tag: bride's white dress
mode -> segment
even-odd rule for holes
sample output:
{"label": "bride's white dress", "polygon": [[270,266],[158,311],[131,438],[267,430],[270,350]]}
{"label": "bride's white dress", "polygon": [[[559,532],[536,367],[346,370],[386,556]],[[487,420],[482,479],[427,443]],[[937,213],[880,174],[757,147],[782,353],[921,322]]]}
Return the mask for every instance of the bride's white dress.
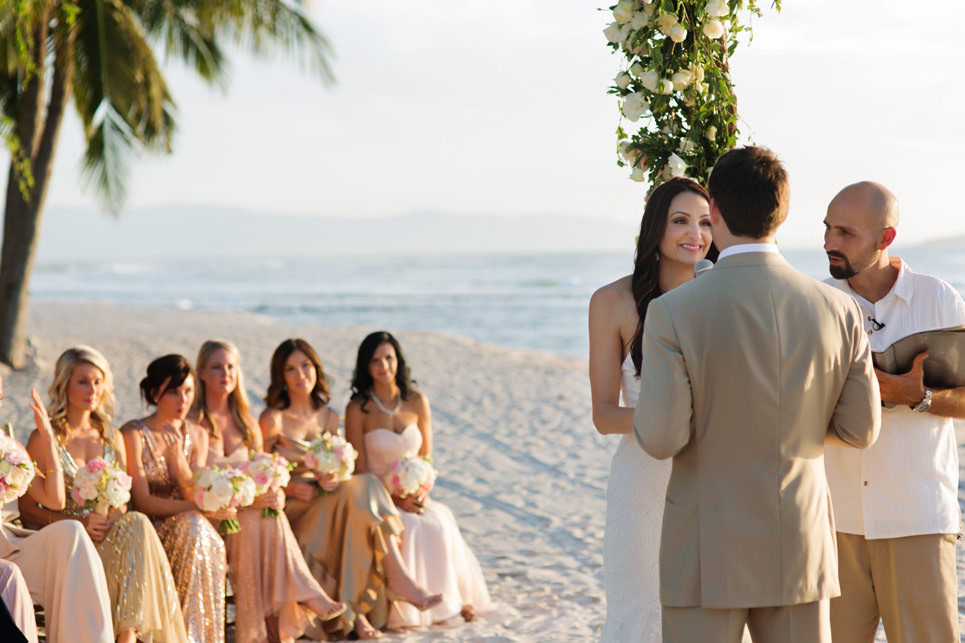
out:
{"label": "bride's white dress", "polygon": [[[633,434],[623,435],[612,459],[607,488],[607,503],[604,542],[604,583],[607,601],[607,616],[600,641],[620,643],[635,642],[658,643],[662,640],[658,566],[661,528],[666,490],[671,470],[671,460],[656,460],[644,452]],[[639,393],[639,381],[629,354],[622,364],[621,392],[624,406],[634,407]]]}

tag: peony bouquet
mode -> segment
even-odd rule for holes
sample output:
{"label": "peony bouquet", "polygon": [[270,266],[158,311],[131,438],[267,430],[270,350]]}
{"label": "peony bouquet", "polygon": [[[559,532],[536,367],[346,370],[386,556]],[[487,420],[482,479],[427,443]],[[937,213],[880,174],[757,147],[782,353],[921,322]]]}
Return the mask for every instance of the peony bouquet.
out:
{"label": "peony bouquet", "polygon": [[75,475],[71,495],[77,505],[87,507],[102,515],[106,515],[111,508],[118,508],[129,502],[132,482],[132,478],[118,467],[110,464],[102,458],[94,458],[81,467]]}
{"label": "peony bouquet", "polygon": [[11,438],[4,436],[0,436],[0,505],[22,496],[26,491],[35,474],[35,468],[26,451],[21,445]]}
{"label": "peony bouquet", "polygon": [[430,458],[413,454],[404,454],[390,466],[384,475],[383,480],[392,495],[402,497],[421,491],[428,493],[432,488],[438,473],[432,463]]}
{"label": "peony bouquet", "polygon": [[333,475],[339,480],[346,480],[351,477],[355,469],[355,462],[358,455],[353,446],[342,437],[325,432],[312,441],[304,458],[305,465],[318,475],[327,476]]}
{"label": "peony bouquet", "polygon": [[[279,454],[257,453],[250,460],[239,467],[250,476],[255,486],[256,495],[261,495],[271,490],[277,490],[287,486],[290,480],[290,472],[295,466]],[[263,518],[273,518],[279,516],[279,510],[266,506],[263,510]]]}
{"label": "peony bouquet", "polygon": [[[224,466],[212,466],[204,469],[196,474],[197,480],[195,499],[198,506],[205,512],[213,512],[226,509],[244,507],[252,504],[256,494],[256,487],[254,481],[243,470]],[[225,535],[240,532],[240,526],[235,518],[221,520],[219,527],[219,532]]]}

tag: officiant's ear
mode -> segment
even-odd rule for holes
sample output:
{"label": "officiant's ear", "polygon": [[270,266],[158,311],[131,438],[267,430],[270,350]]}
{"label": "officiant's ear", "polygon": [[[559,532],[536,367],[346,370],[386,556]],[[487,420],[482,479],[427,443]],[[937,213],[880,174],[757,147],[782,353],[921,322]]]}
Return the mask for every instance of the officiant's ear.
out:
{"label": "officiant's ear", "polygon": [[878,246],[879,251],[887,248],[892,244],[896,237],[896,230],[892,227],[886,227],[879,233]]}

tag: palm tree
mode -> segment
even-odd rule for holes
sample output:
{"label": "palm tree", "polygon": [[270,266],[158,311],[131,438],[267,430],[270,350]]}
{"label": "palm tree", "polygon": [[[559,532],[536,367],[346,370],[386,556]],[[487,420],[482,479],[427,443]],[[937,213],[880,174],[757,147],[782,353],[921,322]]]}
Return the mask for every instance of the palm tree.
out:
{"label": "palm tree", "polygon": [[82,173],[87,186],[95,190],[107,209],[116,213],[124,201],[127,166],[141,150],[170,152],[175,126],[175,106],[155,55],[155,49],[182,61],[209,84],[224,87],[227,81],[226,45],[243,46],[259,56],[282,51],[326,81],[331,80],[329,44],[303,12],[301,2],[279,0],[0,0],[0,134],[5,138],[11,155],[4,214],[3,242],[0,251],[0,360],[18,369],[24,365],[28,287],[62,119],[71,99],[82,121],[87,144]]}

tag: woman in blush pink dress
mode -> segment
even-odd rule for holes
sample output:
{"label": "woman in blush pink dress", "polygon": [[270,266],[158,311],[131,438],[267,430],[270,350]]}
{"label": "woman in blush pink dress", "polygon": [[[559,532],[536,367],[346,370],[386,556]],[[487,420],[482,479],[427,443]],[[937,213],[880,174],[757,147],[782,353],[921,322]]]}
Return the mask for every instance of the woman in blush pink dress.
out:
{"label": "woman in blush pink dress", "polygon": [[[262,508],[284,509],[284,491],[270,491],[257,498],[252,506],[240,509],[237,517],[242,531],[225,536],[232,587],[236,598],[236,640],[240,643],[259,643],[275,636],[284,643],[300,637],[310,625],[312,614],[323,621],[331,621],[343,614],[347,606],[330,598],[309,571],[284,511],[274,518],[263,518]],[[207,432],[209,464],[243,462],[263,450],[262,434],[250,411],[243,383],[239,352],[233,344],[222,339],[203,343],[198,356],[199,392],[195,408],[198,424]]]}
{"label": "woman in blush pink dress", "polygon": [[[353,395],[346,409],[346,436],[359,453],[355,471],[361,473],[370,472],[381,478],[389,467],[404,454],[431,455],[432,437],[430,408],[427,396],[412,387],[408,369],[397,340],[387,332],[381,331],[368,335],[360,345],[352,385]],[[434,608],[422,612],[409,605],[398,603],[399,609],[390,614],[390,626],[430,625],[460,615],[468,621],[473,619],[477,611],[488,611],[493,606],[479,563],[466,543],[449,508],[423,494],[392,498],[400,510],[405,529],[402,539],[401,550],[405,566],[421,586],[443,595],[444,601]]]}

